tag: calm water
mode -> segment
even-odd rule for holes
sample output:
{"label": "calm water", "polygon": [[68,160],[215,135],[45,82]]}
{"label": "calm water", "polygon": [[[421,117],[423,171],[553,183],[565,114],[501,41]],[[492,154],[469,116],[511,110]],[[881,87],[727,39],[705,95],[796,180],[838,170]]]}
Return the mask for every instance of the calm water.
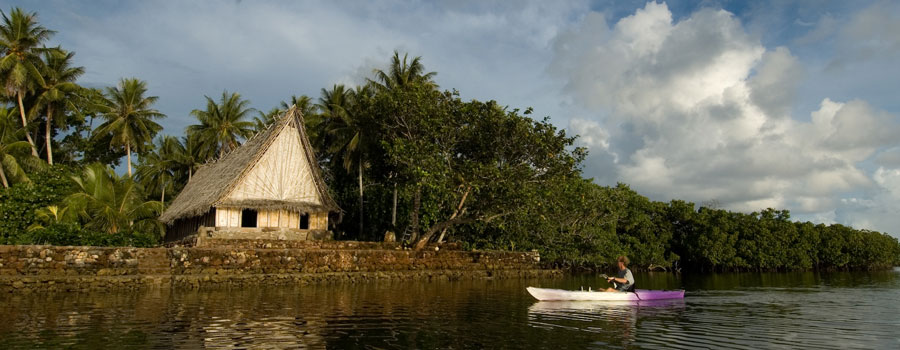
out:
{"label": "calm water", "polygon": [[605,283],[591,276],[575,276],[553,280],[480,281],[416,283],[380,282],[367,284],[290,287],[256,287],[240,290],[171,291],[167,289],[138,292],[1,295],[0,349],[39,348],[128,348],[151,349],[188,348],[362,348],[369,349],[422,348],[692,348],[865,348],[900,349],[900,270],[874,273],[817,273],[682,275],[660,273],[635,275],[642,288],[687,288],[684,301],[645,303],[583,302],[536,302],[523,290],[528,285],[576,289],[582,286],[600,287]]}

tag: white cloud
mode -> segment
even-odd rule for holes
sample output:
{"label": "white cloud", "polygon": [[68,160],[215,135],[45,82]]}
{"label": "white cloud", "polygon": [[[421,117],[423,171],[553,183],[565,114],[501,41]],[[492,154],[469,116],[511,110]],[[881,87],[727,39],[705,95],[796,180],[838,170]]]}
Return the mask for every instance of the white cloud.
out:
{"label": "white cloud", "polygon": [[877,191],[869,198],[849,198],[842,201],[842,207],[838,209],[837,215],[840,220],[858,228],[874,230],[896,234],[900,225],[900,218],[897,214],[900,210],[900,169],[890,169],[881,167],[874,173],[873,178],[877,186]]}
{"label": "white cloud", "polygon": [[136,76],[149,82],[150,93],[160,96],[160,109],[169,115],[166,132],[178,134],[191,122],[187,112],[202,105],[203,95],[217,96],[224,89],[241,93],[252,101],[254,107],[266,110],[293,94],[307,94],[316,98],[321,88],[337,83],[360,83],[376,68],[383,68],[394,49],[423,57],[426,68],[438,72],[437,80],[443,87],[459,89],[465,98],[494,99],[520,109],[535,104],[536,113],[558,115],[559,97],[545,92],[560,90],[543,74],[552,57],[549,46],[560,31],[587,9],[587,2],[571,2],[564,5],[541,2],[516,3],[481,1],[436,4],[425,2],[380,1],[376,2],[238,2],[232,1],[200,2],[144,1],[110,6],[101,10],[84,4],[66,3],[36,9],[46,19],[55,19],[43,24],[59,31],[58,38],[63,46],[77,52],[77,62],[87,68],[83,83],[94,85],[114,84],[120,77]]}
{"label": "white cloud", "polygon": [[555,46],[557,57],[551,70],[563,76],[574,100],[598,116],[596,120],[571,123],[570,128],[583,134],[585,146],[618,156],[606,165],[589,164],[586,170],[615,167],[616,180],[632,184],[635,189],[659,200],[678,198],[696,201],[716,200],[733,210],[751,211],[769,207],[787,208],[800,213],[825,218],[839,206],[841,196],[885,186],[869,176],[859,165],[881,150],[899,143],[898,118],[859,99],[840,103],[820,96],[820,106],[806,117],[791,118],[797,90],[808,70],[785,46],[769,50],[747,32],[733,15],[723,10],[702,9],[676,22],[665,4],[650,3],[610,27],[602,14],[587,14],[579,28],[561,34]]}
{"label": "white cloud", "polygon": [[805,75],[805,70],[802,66],[786,47],[779,47],[772,51],[767,51],[757,69],[756,75],[749,79],[749,86],[751,90],[751,101],[761,109],[767,115],[773,118],[790,116],[791,108],[796,96],[797,88]]}

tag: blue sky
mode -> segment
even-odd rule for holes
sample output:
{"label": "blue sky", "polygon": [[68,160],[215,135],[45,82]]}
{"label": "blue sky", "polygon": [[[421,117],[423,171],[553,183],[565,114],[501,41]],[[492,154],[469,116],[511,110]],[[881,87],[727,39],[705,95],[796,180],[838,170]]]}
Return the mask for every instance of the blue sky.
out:
{"label": "blue sky", "polygon": [[458,89],[464,98],[492,99],[515,108],[534,107],[537,116],[549,115],[556,125],[581,136],[579,143],[590,150],[584,173],[605,186],[621,181],[656,200],[684,199],[747,212],[769,207],[790,209],[796,219],[845,224],[900,235],[900,99],[896,99],[900,84],[900,5],[895,2],[861,1],[613,1],[531,2],[489,1],[430,2],[162,1],[11,1],[10,5],[38,12],[41,24],[59,32],[50,42],[76,52],[76,62],[87,69],[81,83],[93,86],[110,86],[123,76],[147,80],[151,93],[160,97],[157,108],[168,115],[165,133],[180,134],[192,122],[188,112],[203,105],[203,95],[218,96],[225,89],[243,94],[257,109],[268,110],[295,93],[318,97],[320,89],[336,83],[358,84],[375,68],[382,68],[394,49],[422,57],[427,69],[439,72],[436,80],[445,89]]}

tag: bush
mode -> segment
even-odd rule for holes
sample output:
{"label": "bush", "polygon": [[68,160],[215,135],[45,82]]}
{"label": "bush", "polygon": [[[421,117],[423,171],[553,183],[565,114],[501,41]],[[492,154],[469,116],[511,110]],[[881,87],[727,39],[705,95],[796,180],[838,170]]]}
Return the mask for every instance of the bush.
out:
{"label": "bush", "polygon": [[57,222],[40,229],[34,230],[18,236],[17,244],[59,245],[60,246],[118,246],[141,247],[153,247],[158,245],[157,235],[138,232],[121,232],[112,234],[83,229],[79,224],[70,222]]}
{"label": "bush", "polygon": [[0,190],[0,244],[19,244],[24,241],[29,241],[27,228],[34,223],[36,210],[58,203],[71,192],[71,177],[73,173],[70,168],[63,166],[56,166],[37,172],[30,175],[31,182],[17,184],[7,189]]}
{"label": "bush", "polygon": [[36,221],[38,210],[52,205],[58,205],[73,191],[72,176],[75,172],[69,167],[57,165],[30,175],[31,183],[19,183],[7,189],[0,190],[0,244],[80,245],[85,246],[121,246],[150,247],[158,245],[158,235],[154,233],[132,232],[121,232],[114,234],[104,233],[86,229],[78,222],[54,222],[45,224],[43,228],[28,230]]}

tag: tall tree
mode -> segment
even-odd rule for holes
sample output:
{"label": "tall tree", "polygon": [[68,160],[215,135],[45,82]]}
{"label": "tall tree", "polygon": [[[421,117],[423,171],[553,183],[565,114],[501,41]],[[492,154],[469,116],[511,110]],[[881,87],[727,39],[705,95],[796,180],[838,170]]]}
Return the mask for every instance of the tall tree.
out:
{"label": "tall tree", "polygon": [[97,136],[92,135],[96,126],[100,124],[108,108],[109,102],[104,95],[104,90],[99,88],[89,88],[81,87],[75,95],[66,102],[74,105],[74,109],[59,117],[66,117],[53,119],[65,124],[64,129],[72,129],[58,143],[55,147],[54,162],[75,165],[80,165],[98,162],[116,167],[125,156],[125,149],[118,147],[110,147],[112,134]]}
{"label": "tall tree", "polygon": [[160,190],[160,202],[165,206],[166,191],[174,191],[174,183],[179,167],[179,157],[183,157],[184,148],[176,137],[166,135],[156,139],[153,149],[141,156],[139,165],[137,166],[136,179],[143,187],[149,191]]}
{"label": "tall tree", "polygon": [[17,128],[13,115],[15,113],[12,108],[0,107],[0,183],[6,188],[10,187],[11,182],[23,182],[28,180],[20,161],[28,152],[30,145],[25,141],[21,140],[22,129]]}
{"label": "tall tree", "polygon": [[126,153],[128,175],[132,177],[132,150],[142,151],[144,146],[163,128],[153,120],[165,118],[165,115],[150,107],[157,101],[158,96],[144,96],[147,92],[146,82],[133,78],[123,78],[116,88],[110,87],[106,90],[107,105],[102,116],[106,121],[96,129],[94,137],[100,138],[105,135],[112,134],[110,146],[124,146]]}
{"label": "tall tree", "polygon": [[[375,76],[375,80],[368,79],[369,83],[381,90],[391,90],[408,88],[413,85],[419,85],[435,90],[439,87],[432,79],[438,74],[435,72],[427,72],[421,59],[421,56],[417,56],[409,61],[407,52],[401,59],[398,51],[394,51],[388,70],[386,71],[379,69],[372,70]],[[396,174],[392,173],[389,177],[394,179],[393,190],[392,225],[396,224],[397,202],[397,190]],[[417,188],[414,201],[417,209],[421,190]],[[418,219],[416,218],[413,223],[417,223]]]}
{"label": "tall tree", "polygon": [[[172,154],[175,155],[175,159],[177,163],[177,170],[176,175],[182,180],[178,181],[185,184],[191,180],[193,172],[196,169],[203,163],[203,159],[200,156],[198,143],[196,138],[184,137],[181,138],[176,150],[173,150]],[[186,179],[184,179],[184,175],[188,175]]]}
{"label": "tall tree", "polygon": [[276,107],[271,109],[267,112],[257,111],[257,115],[253,121],[253,132],[259,132],[264,130],[274,123],[276,119],[279,115],[283,113],[282,109]]}
{"label": "tall tree", "polygon": [[[257,117],[254,117],[254,130],[258,132],[263,130],[273,123],[274,123],[277,117],[284,113],[293,106],[297,106],[308,125],[311,120],[316,123],[317,111],[317,106],[310,97],[303,95],[300,96],[292,95],[289,101],[281,101],[278,107],[273,108],[266,112],[258,111]],[[309,132],[315,131],[308,128]],[[309,138],[314,139],[313,134]]]}
{"label": "tall tree", "polygon": [[308,96],[304,95],[298,96],[292,95],[289,101],[282,101],[280,105],[282,111],[286,111],[292,106],[296,106],[300,111],[304,117],[308,117],[316,113],[318,107],[313,100],[313,99]]}
{"label": "tall tree", "polygon": [[48,164],[53,165],[52,146],[52,129],[56,127],[61,128],[66,128],[65,113],[69,110],[75,110],[75,95],[79,92],[80,88],[74,81],[85,72],[83,67],[72,67],[71,60],[75,53],[58,50],[44,52],[45,63],[42,68],[43,83],[39,88],[36,106],[31,109],[33,114],[43,109],[46,113],[45,138]]}
{"label": "tall tree", "polygon": [[346,89],[344,85],[334,85],[331,90],[322,89],[322,95],[318,103],[328,140],[327,152],[331,161],[341,161],[344,169],[349,173],[356,171],[358,179],[359,193],[359,234],[362,235],[364,231],[364,195],[363,170],[366,165],[365,160],[366,145],[364,137],[364,126],[361,119],[356,117],[351,111],[356,99],[368,97],[369,93],[361,87],[358,94],[353,90]]}
{"label": "tall tree", "polygon": [[254,109],[248,107],[250,101],[241,98],[240,94],[223,91],[219,104],[208,96],[204,96],[208,102],[205,110],[194,109],[191,113],[201,123],[188,126],[187,133],[189,137],[195,137],[201,149],[200,153],[204,159],[210,159],[214,157],[221,157],[240,145],[241,141],[252,135],[254,123],[247,120],[248,116]]}
{"label": "tall tree", "polygon": [[406,53],[401,60],[398,52],[394,51],[388,71],[377,69],[373,70],[376,80],[368,80],[373,84],[382,89],[392,90],[397,88],[401,88],[413,84],[424,84],[437,88],[437,86],[433,81],[433,77],[438,74],[435,72],[425,72],[425,68],[421,61],[421,56],[417,56],[410,61]]}
{"label": "tall tree", "polygon": [[32,149],[32,154],[37,157],[38,153],[34,142],[28,131],[28,123],[23,102],[26,93],[36,85],[40,86],[44,84],[39,68],[41,64],[40,53],[49,50],[42,47],[42,43],[55,33],[39,25],[36,19],[37,13],[28,13],[20,8],[13,8],[8,15],[0,10],[4,22],[0,26],[0,51],[4,55],[0,61],[0,69],[6,95],[16,98],[23,127],[25,131],[25,136]]}

